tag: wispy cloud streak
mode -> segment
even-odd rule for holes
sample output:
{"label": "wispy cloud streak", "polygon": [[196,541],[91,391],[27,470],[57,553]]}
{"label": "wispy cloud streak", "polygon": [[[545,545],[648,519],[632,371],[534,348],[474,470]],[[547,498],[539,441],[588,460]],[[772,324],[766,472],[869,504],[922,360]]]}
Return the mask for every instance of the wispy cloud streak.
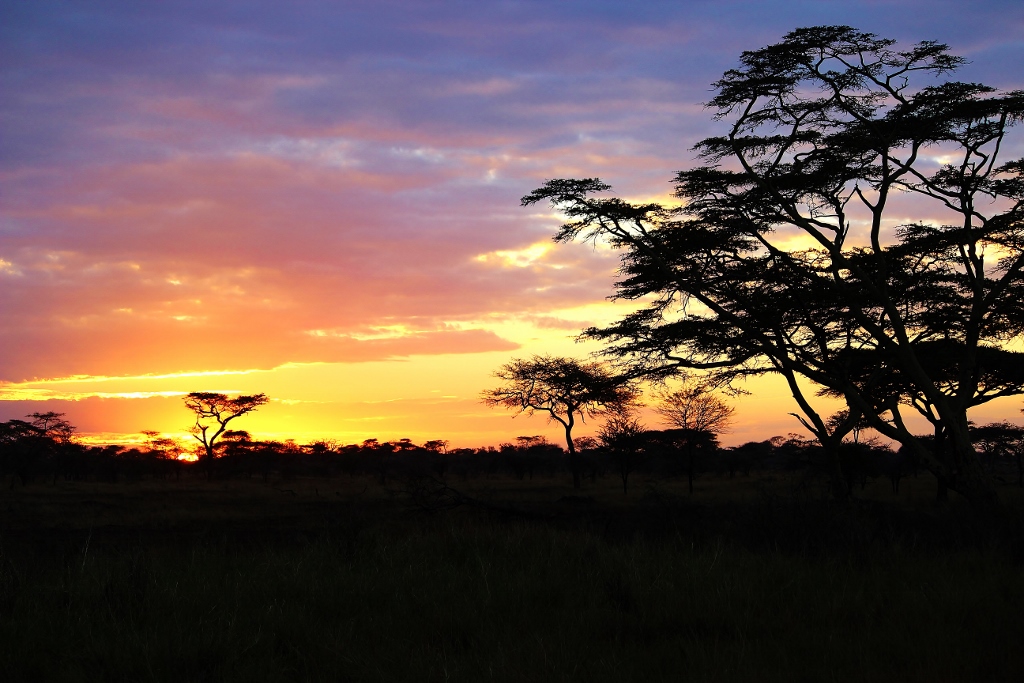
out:
{"label": "wispy cloud streak", "polygon": [[361,362],[452,354],[511,353],[528,342],[487,321],[532,320],[533,329],[573,333],[554,312],[588,306],[606,298],[617,262],[608,251],[550,245],[556,218],[520,209],[518,199],[549,177],[599,175],[635,197],[667,194],[672,172],[693,163],[690,146],[716,129],[702,105],[714,80],[746,49],[759,47],[801,24],[848,23],[907,41],[938,38],[973,61],[963,76],[1008,88],[1022,86],[1024,10],[1018,2],[926,2],[466,2],[134,2],[127,0],[82,4],[41,0],[0,6],[0,379],[9,384],[79,375],[122,376],[275,368],[290,362]]}

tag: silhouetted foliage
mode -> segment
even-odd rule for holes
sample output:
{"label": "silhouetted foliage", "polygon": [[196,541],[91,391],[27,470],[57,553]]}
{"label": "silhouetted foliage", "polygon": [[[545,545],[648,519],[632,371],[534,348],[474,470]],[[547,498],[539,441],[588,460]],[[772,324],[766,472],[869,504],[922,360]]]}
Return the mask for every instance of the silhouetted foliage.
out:
{"label": "silhouetted foliage", "polygon": [[[552,180],[522,199],[524,205],[548,200],[569,218],[555,240],[600,239],[623,251],[619,298],[652,302],[609,327],[588,329],[587,336],[609,342],[611,354],[630,363],[636,372],[659,373],[695,368],[716,372],[722,380],[776,372],[787,380],[805,422],[826,448],[838,483],[838,446],[852,424],[865,417],[877,431],[913,450],[936,474],[982,509],[998,504],[992,483],[983,471],[967,430],[967,409],[998,396],[1022,393],[1021,379],[1005,376],[988,385],[981,356],[1024,331],[1024,160],[999,162],[1006,132],[1024,116],[1024,92],[998,93],[985,85],[936,80],[964,63],[944,45],[927,41],[898,52],[891,41],[842,25],[793,30],[778,44],[742,54],[739,67],[724,74],[709,105],[728,126],[727,134],[706,139],[695,147],[705,165],[676,175],[680,207],[592,197],[611,188],[598,179]],[[922,399],[943,427],[950,457],[942,458],[907,429],[901,409]],[[890,231],[891,208],[902,193],[934,206],[950,221],[946,224],[908,223]],[[800,378],[841,395],[849,406],[849,422],[834,430],[814,408]],[[1021,354],[997,349],[1004,369],[1024,366]],[[938,151],[951,162],[934,169],[928,149]],[[789,247],[794,232],[804,238],[801,249]],[[856,225],[870,226],[860,245]]]}
{"label": "silhouetted foliage", "polygon": [[607,453],[612,464],[621,479],[624,496],[628,493],[628,478],[645,460],[647,440],[647,431],[631,411],[625,407],[609,417],[599,431],[600,443]]}
{"label": "silhouetted foliage", "polygon": [[38,430],[39,435],[59,444],[71,443],[76,427],[64,419],[65,413],[50,412],[38,413],[31,413],[28,417],[32,418],[30,424]]}
{"label": "silhouetted foliage", "polygon": [[498,406],[529,415],[540,411],[564,427],[566,441],[575,488],[580,488],[583,463],[573,442],[572,431],[578,419],[583,422],[589,416],[598,415],[612,407],[628,403],[635,398],[635,391],[627,379],[617,376],[600,363],[585,362],[570,358],[538,355],[529,360],[515,359],[494,373],[503,383],[500,387],[483,392],[482,400],[487,406]]}
{"label": "silhouetted foliage", "polygon": [[192,392],[185,397],[185,406],[196,415],[196,421],[189,431],[203,448],[200,459],[209,465],[216,456],[217,440],[226,433],[228,424],[235,419],[251,412],[268,402],[267,396],[262,393],[250,396],[242,395],[232,398],[220,393],[204,392]]}
{"label": "silhouetted foliage", "polygon": [[881,477],[889,479],[894,494],[898,494],[900,480],[905,476],[916,472],[918,461],[914,451],[904,448],[895,451],[884,445],[870,441],[868,442],[845,442],[840,447],[840,461],[848,486],[852,490],[857,483],[862,491],[868,480]]}
{"label": "silhouetted foliage", "polygon": [[11,487],[17,479],[24,485],[34,478],[48,476],[55,483],[59,475],[79,468],[79,455],[82,447],[74,442],[75,427],[64,418],[64,413],[51,412],[37,413],[28,414],[29,421],[13,420],[0,424],[0,472],[12,474]]}
{"label": "silhouetted foliage", "polygon": [[721,451],[717,437],[712,431],[678,428],[660,430],[649,430],[646,436],[648,450],[654,454],[658,470],[668,476],[686,475],[688,483],[688,490],[692,495],[694,479],[702,472],[717,469],[715,460]]}
{"label": "silhouetted foliage", "polygon": [[1003,462],[1012,460],[1016,463],[1017,486],[1024,489],[1024,427],[1004,421],[980,426],[972,426],[971,431],[973,438],[990,469],[995,473],[999,473]]}
{"label": "silhouetted foliage", "polygon": [[675,427],[678,435],[677,442],[686,457],[689,490],[692,495],[695,461],[698,451],[717,448],[717,437],[727,429],[731,423],[735,411],[712,392],[713,387],[704,382],[694,379],[688,379],[678,388],[662,395],[656,410],[667,422]]}
{"label": "silhouetted foliage", "polygon": [[564,458],[564,451],[557,446],[547,441],[545,436],[520,436],[516,438],[516,444],[504,443],[499,446],[499,450],[512,474],[520,480],[527,478],[532,480],[536,474],[542,471],[548,473],[561,469],[559,466]]}

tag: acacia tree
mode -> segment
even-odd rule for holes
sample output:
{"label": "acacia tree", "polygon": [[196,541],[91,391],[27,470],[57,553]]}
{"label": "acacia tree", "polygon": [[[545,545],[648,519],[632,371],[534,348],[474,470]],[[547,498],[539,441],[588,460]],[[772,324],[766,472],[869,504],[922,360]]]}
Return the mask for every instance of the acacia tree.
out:
{"label": "acacia tree", "polygon": [[735,410],[712,392],[712,388],[705,382],[690,378],[678,388],[660,396],[660,403],[655,407],[656,412],[670,424],[679,430],[679,443],[686,458],[689,492],[693,494],[693,482],[696,454],[701,447],[716,444],[718,435],[727,430],[732,422]]}
{"label": "acacia tree", "polygon": [[493,374],[504,383],[499,387],[483,392],[482,401],[489,406],[498,406],[529,415],[539,412],[546,413],[549,419],[558,422],[564,429],[575,490],[581,487],[581,462],[572,438],[572,431],[577,422],[633,400],[636,392],[630,382],[614,374],[604,365],[594,362],[586,362],[571,358],[535,354],[531,359],[514,359]]}
{"label": "acacia tree", "polygon": [[191,392],[184,398],[185,406],[196,415],[196,422],[188,431],[203,447],[203,460],[209,466],[215,457],[215,450],[218,438],[224,435],[229,423],[236,418],[251,412],[268,402],[267,396],[262,393],[254,395],[241,395],[231,398],[222,393],[202,392]]}
{"label": "acacia tree", "polygon": [[444,439],[437,439],[426,441],[423,447],[427,450],[442,454],[447,454],[448,452],[449,441]]}
{"label": "acacia tree", "polygon": [[65,445],[71,443],[77,428],[64,418],[65,413],[51,412],[33,413],[28,416],[31,420],[30,424],[38,430],[41,436],[51,440],[57,444]]}
{"label": "acacia tree", "polygon": [[1024,488],[1024,427],[1004,421],[980,426],[972,426],[972,434],[982,453],[994,460],[1013,459],[1017,469],[1017,484],[1019,488]]}
{"label": "acacia tree", "polygon": [[[838,473],[838,441],[863,417],[879,432],[914,450],[931,468],[979,507],[997,506],[995,490],[982,469],[968,432],[967,409],[994,398],[1024,392],[1020,382],[986,385],[982,356],[1024,332],[1024,160],[1001,162],[999,155],[1010,127],[1024,118],[1024,92],[1001,93],[979,84],[939,80],[965,61],[931,40],[897,51],[894,42],[841,25],[793,30],[778,44],[742,54],[739,67],[724,74],[709,105],[727,126],[726,134],[701,141],[695,148],[703,165],[676,175],[677,208],[591,196],[611,188],[598,179],[554,180],[523,198],[524,205],[549,200],[570,218],[554,239],[603,239],[624,252],[617,297],[651,302],[611,326],[585,332],[610,343],[610,352],[641,372],[698,368],[717,372],[723,380],[774,372],[785,377],[805,422],[833,455],[834,473]],[[905,426],[903,410],[916,401],[933,412],[949,444],[949,458],[940,458]],[[845,398],[849,417],[834,430],[812,405],[804,380]],[[911,210],[920,212],[918,222],[893,226]],[[929,346],[944,345],[939,368]],[[1023,355],[1005,351],[1020,368]]]}
{"label": "acacia tree", "polygon": [[[55,484],[62,460],[73,443],[76,427],[64,418],[65,414],[56,412],[36,412],[27,416],[31,421],[11,420],[0,424],[0,474],[11,472],[24,484],[35,473],[49,466]],[[11,487],[15,484],[12,478]]]}

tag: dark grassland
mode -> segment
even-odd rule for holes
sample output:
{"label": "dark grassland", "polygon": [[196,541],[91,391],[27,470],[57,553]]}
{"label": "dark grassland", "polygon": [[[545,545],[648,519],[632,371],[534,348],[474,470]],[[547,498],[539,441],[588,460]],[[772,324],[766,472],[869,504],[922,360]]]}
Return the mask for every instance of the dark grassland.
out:
{"label": "dark grassland", "polygon": [[702,478],[692,498],[683,494],[685,482],[638,481],[626,498],[610,475],[574,495],[567,475],[523,481],[498,477],[447,482],[469,498],[458,498],[432,481],[376,483],[371,477],[212,480],[188,474],[179,481],[33,483],[0,491],[0,681],[477,681],[625,681],[1024,680],[1024,540],[1020,535],[1021,499],[1012,486],[1001,489],[1015,521],[998,526],[976,520],[957,500],[936,507],[931,476],[905,480],[897,498],[878,480],[845,505],[828,501],[818,485],[794,477]]}

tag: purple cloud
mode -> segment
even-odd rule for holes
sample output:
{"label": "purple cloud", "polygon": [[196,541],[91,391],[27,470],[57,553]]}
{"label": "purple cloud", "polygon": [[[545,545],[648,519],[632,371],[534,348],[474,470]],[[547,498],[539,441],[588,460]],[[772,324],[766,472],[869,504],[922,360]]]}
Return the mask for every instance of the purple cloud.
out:
{"label": "purple cloud", "polygon": [[[79,373],[129,373],[213,367],[269,367],[296,360],[360,360],[414,353],[513,349],[517,344],[473,324],[486,316],[523,316],[549,328],[561,325],[550,312],[599,301],[610,292],[614,258],[584,249],[561,248],[524,267],[481,256],[527,249],[550,238],[555,221],[518,208],[518,198],[551,176],[600,175],[626,194],[668,193],[672,172],[693,162],[689,147],[716,127],[700,106],[713,82],[744,50],[760,47],[799,25],[848,23],[907,41],[938,38],[972,60],[963,77],[1019,88],[1024,10],[1016,1],[961,4],[938,2],[462,2],[138,3],[5,2],[0,19],[0,192],[3,200],[0,227],[0,380]],[[400,325],[408,334],[383,341],[366,331]],[[212,339],[235,352],[205,353]]]}

